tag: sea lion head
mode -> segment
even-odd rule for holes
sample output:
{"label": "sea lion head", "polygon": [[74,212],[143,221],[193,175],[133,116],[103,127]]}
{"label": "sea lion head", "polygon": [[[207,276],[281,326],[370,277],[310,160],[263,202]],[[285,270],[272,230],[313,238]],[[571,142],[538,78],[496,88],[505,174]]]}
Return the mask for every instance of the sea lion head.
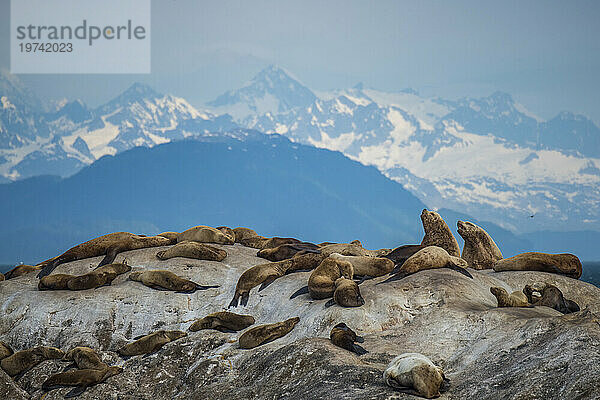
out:
{"label": "sea lion head", "polygon": [[466,221],[460,221],[460,219],[457,223],[457,231],[461,237],[465,238],[469,237],[473,237],[480,228],[474,224],[470,222]]}
{"label": "sea lion head", "polygon": [[186,332],[180,331],[164,331],[165,335],[172,341],[176,340],[180,338],[185,337],[188,335]]}
{"label": "sea lion head", "polygon": [[110,377],[114,376],[123,372],[123,368],[118,366],[111,366],[106,369],[104,374],[103,379],[106,379]]}
{"label": "sea lion head", "polygon": [[508,296],[508,292],[503,288],[499,287],[492,287],[491,286],[490,291],[497,299],[500,296]]}

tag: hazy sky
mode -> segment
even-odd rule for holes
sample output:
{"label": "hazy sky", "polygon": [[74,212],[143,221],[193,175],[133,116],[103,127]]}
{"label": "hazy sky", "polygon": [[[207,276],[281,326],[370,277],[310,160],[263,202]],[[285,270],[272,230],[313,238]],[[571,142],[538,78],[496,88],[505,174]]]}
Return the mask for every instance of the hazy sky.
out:
{"label": "hazy sky", "polygon": [[[393,91],[412,86],[423,94],[451,98],[488,95],[496,90],[507,91],[532,111],[547,119],[563,109],[585,114],[600,123],[600,1],[347,1],[210,1],[164,0],[152,2],[152,75],[20,75],[22,79],[44,98],[78,97],[92,105],[108,100],[135,80],[147,82],[161,91],[183,96],[197,105],[247,81],[264,66],[274,63],[286,68],[308,86],[317,90],[349,87],[360,81],[374,88]],[[0,65],[8,68],[9,32],[9,1],[0,0]]]}

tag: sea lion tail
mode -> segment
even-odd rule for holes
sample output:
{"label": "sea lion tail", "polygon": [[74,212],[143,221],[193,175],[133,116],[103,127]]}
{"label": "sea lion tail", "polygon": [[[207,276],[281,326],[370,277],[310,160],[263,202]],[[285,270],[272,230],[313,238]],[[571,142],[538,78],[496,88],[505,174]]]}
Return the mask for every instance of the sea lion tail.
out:
{"label": "sea lion tail", "polygon": [[454,270],[466,276],[471,279],[473,279],[473,276],[464,268],[454,265],[447,265],[447,268]]}
{"label": "sea lion tail", "polygon": [[407,273],[408,272],[399,272],[387,279],[381,282],[377,283],[377,285],[386,283],[402,279],[411,274]]}
{"label": "sea lion tail", "polygon": [[298,290],[290,296],[290,299],[294,299],[294,298],[299,296],[303,294],[308,294],[309,292],[308,286],[304,286]]}
{"label": "sea lion tail", "polygon": [[358,355],[363,355],[369,352],[361,346],[357,344],[353,344],[352,348],[354,349],[352,351]]}

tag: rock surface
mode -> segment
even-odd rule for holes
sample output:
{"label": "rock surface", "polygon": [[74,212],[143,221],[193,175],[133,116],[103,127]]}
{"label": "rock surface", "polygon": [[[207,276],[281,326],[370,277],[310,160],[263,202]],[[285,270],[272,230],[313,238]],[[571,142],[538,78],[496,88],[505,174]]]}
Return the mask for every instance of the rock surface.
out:
{"label": "rock surface", "polygon": [[[56,346],[64,350],[83,345],[96,349],[107,364],[124,366],[124,372],[88,389],[80,399],[178,399],[201,398],[228,399],[398,399],[415,397],[396,392],[384,384],[381,373],[396,355],[406,352],[420,352],[442,367],[451,382],[450,390],[441,396],[447,399],[499,399],[577,399],[600,398],[600,289],[587,283],[549,273],[470,271],[474,280],[449,269],[423,271],[398,281],[378,285],[386,276],[363,282],[360,290],[367,304],[359,308],[324,307],[326,300],[313,301],[306,294],[289,301],[289,296],[308,281],[309,272],[294,273],[280,278],[260,293],[253,289],[247,306],[230,310],[254,316],[257,325],[281,321],[298,315],[300,322],[287,336],[252,350],[240,350],[236,339],[242,334],[203,330],[166,345],[156,354],[123,360],[115,351],[135,337],[161,329],[186,330],[196,319],[225,308],[232,298],[237,279],[245,269],[266,261],[255,256],[257,250],[237,245],[216,245],[229,253],[223,262],[203,261],[180,258],[161,261],[154,254],[168,247],[136,250],[120,254],[116,261],[126,259],[134,271],[142,269],[167,269],[200,284],[219,284],[219,288],[200,291],[190,295],[154,290],[127,279],[128,274],[121,275],[109,286],[83,291],[38,291],[35,273],[0,283],[0,339],[18,350],[40,345]],[[502,286],[510,292],[532,283],[552,283],[561,289],[566,297],[579,303],[582,311],[567,316],[547,307],[523,308],[498,308],[489,287]],[[42,394],[41,385],[48,376],[62,369],[68,363],[52,359],[36,366],[15,382],[0,370],[0,399],[38,399]],[[338,322],[345,322],[366,340],[362,345],[369,353],[359,357],[329,343],[329,330]],[[102,258],[98,257],[60,265],[54,273],[82,274],[94,268]],[[70,388],[51,390],[43,400],[62,399]]]}

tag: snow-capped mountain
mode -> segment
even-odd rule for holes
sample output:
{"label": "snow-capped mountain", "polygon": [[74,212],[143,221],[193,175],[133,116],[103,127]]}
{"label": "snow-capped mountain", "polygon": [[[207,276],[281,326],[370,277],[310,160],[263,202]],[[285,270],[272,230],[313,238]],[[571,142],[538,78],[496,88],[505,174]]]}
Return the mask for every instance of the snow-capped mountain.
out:
{"label": "snow-capped mountain", "polygon": [[13,75],[4,74],[0,93],[3,107],[0,111],[0,175],[7,181],[43,174],[68,176],[105,155],[111,155],[138,146],[151,146],[190,136],[227,131],[238,127],[228,115],[220,116],[200,112],[183,99],[174,96],[159,94],[148,86],[136,83],[112,100],[95,109],[90,109],[80,100],[67,102],[54,112],[42,113]]}
{"label": "snow-capped mountain", "polygon": [[[497,223],[514,231],[588,229],[600,229],[600,130],[585,116],[563,113],[548,121],[544,121],[513,100],[509,94],[498,92],[483,98],[466,98],[455,101],[422,97],[415,91],[410,89],[395,93],[385,93],[358,85],[351,89],[321,94],[312,103],[276,112],[272,111],[240,116],[235,120],[244,126],[265,132],[283,134],[295,141],[342,152],[347,156],[367,165],[374,165],[392,179],[401,183],[431,207],[456,209]],[[253,99],[244,98],[230,105],[234,111],[252,103]],[[260,78],[267,75],[264,71],[253,79],[253,86],[267,85]],[[286,72],[270,67],[267,72],[280,76]],[[285,82],[294,79],[288,76],[279,80]],[[293,87],[303,87],[300,82],[295,81]],[[220,106],[220,112],[228,112],[227,107]]]}

